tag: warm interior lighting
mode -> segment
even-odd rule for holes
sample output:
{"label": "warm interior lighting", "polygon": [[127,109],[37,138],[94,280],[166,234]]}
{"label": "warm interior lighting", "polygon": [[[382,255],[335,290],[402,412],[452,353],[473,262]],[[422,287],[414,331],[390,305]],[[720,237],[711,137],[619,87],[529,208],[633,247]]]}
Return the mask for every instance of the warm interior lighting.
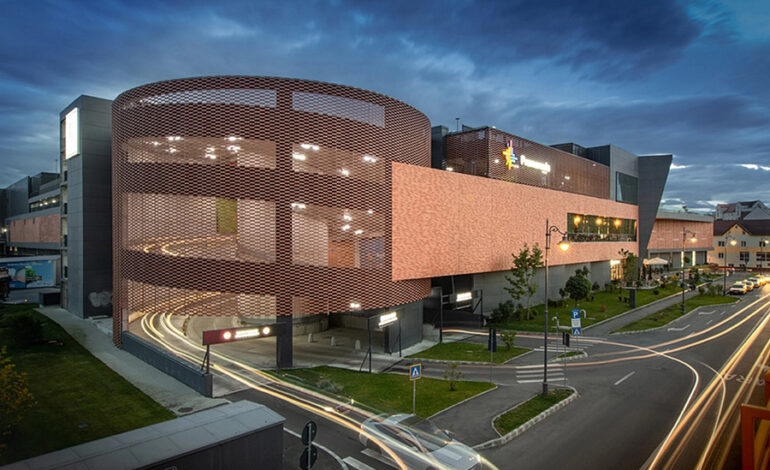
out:
{"label": "warm interior lighting", "polygon": [[293,153],[293,157],[295,160],[304,161],[306,160],[306,155],[301,153]]}
{"label": "warm interior lighting", "polygon": [[597,226],[598,225],[600,225],[604,222],[603,221],[601,218],[597,218],[595,222]]}
{"label": "warm interior lighting", "polygon": [[305,209],[306,207],[307,206],[303,203],[298,203],[294,202],[296,203],[291,203],[291,207],[297,209]]}
{"label": "warm interior lighting", "polygon": [[344,168],[340,170],[340,172],[341,174],[346,177],[350,175],[350,171]]}
{"label": "warm interior lighting", "polygon": [[347,231],[352,227],[348,224],[347,224],[341,227],[342,232],[343,231]]}
{"label": "warm interior lighting", "polygon": [[342,218],[346,221],[352,221],[352,216],[348,214],[344,214]]}
{"label": "warm interior lighting", "polygon": [[216,155],[212,154],[206,154],[205,157],[209,159],[215,160],[217,158]]}
{"label": "warm interior lighting", "polygon": [[362,159],[363,159],[364,162],[373,163],[375,163],[377,160],[378,159],[374,157],[369,155],[364,155]]}
{"label": "warm interior lighting", "polygon": [[577,215],[576,214],[573,218],[573,223],[576,225],[578,225],[582,220],[581,216]]}
{"label": "warm interior lighting", "polygon": [[570,248],[570,243],[566,235],[564,235],[562,239],[558,244],[558,246],[562,251],[566,251]]}
{"label": "warm interior lighting", "polygon": [[361,304],[357,302],[351,302],[349,305],[351,309],[359,309],[361,308]]}
{"label": "warm interior lighting", "polygon": [[236,145],[229,145],[228,147],[227,145],[227,150],[233,152],[238,152],[241,148],[240,146]]}
{"label": "warm interior lighting", "polygon": [[235,136],[229,136],[224,140],[227,140],[229,142],[235,142],[241,140],[242,140],[242,138]]}
{"label": "warm interior lighting", "polygon": [[317,151],[321,148],[317,145],[308,143],[302,143],[301,142],[300,147],[306,150],[310,150]]}
{"label": "warm interior lighting", "polygon": [[355,236],[356,235],[360,235],[363,234],[364,231],[362,229],[358,229],[354,231]]}
{"label": "warm interior lighting", "polygon": [[451,172],[454,171],[453,167],[447,167],[446,170]]}
{"label": "warm interior lighting", "polygon": [[615,227],[620,227],[621,223],[621,220],[619,219],[615,219],[614,222]]}
{"label": "warm interior lighting", "polygon": [[375,212],[371,209],[370,209],[366,211],[368,212],[367,213],[371,215],[372,214]]}

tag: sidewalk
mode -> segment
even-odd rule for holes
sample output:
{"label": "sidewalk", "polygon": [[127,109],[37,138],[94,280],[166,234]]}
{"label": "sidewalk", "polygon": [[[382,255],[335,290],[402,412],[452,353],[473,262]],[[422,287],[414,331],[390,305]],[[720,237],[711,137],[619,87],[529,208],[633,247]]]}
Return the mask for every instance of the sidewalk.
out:
{"label": "sidewalk", "polygon": [[[680,304],[682,300],[681,291],[664,298],[615,316],[602,322],[584,327],[583,330],[587,335],[597,337],[603,337],[624,326],[646,317],[661,310],[673,305]],[[685,292],[685,298],[688,299],[699,295],[697,289]]]}
{"label": "sidewalk", "polygon": [[113,346],[111,328],[107,328],[106,321],[111,325],[112,319],[99,320],[81,319],[61,308],[55,307],[45,307],[36,309],[58,324],[79,343],[97,358],[160,404],[178,415],[184,415],[227,403],[227,400],[206,398],[174,379],[132,355]]}

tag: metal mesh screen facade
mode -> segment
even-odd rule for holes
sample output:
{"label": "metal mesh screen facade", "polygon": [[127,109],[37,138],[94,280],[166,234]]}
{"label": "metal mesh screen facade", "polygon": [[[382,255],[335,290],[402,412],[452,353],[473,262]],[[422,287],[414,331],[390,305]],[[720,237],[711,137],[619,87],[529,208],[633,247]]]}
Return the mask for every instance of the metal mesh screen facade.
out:
{"label": "metal mesh screen facade", "polygon": [[257,77],[206,77],[153,83],[124,92],[113,102],[114,341],[119,344],[121,332],[147,312],[173,310],[195,315],[232,315],[270,318],[389,307],[419,300],[430,293],[430,280],[391,281],[392,161],[430,167],[430,126],[426,116],[400,101],[361,89],[304,80]]}
{"label": "metal mesh screen facade", "polygon": [[[458,172],[558,190],[603,198],[610,198],[610,180],[609,167],[526,139],[491,128],[483,128],[448,135],[446,139],[446,152],[447,166]],[[504,158],[501,153],[506,146],[509,139],[513,139],[513,147],[520,164],[522,155],[536,162],[549,165],[551,170],[545,173],[538,169],[520,165],[509,170],[505,167]]]}

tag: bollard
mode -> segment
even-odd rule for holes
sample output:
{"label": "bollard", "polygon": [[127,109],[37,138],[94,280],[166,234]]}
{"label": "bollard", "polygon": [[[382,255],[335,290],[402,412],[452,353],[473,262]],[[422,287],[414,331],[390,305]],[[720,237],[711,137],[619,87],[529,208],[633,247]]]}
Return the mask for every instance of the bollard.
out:
{"label": "bollard", "polygon": [[308,333],[307,341],[308,343],[312,343],[313,339],[312,333]]}
{"label": "bollard", "polygon": [[332,336],[330,340],[330,345],[332,346],[336,346],[336,340],[334,336]]}
{"label": "bollard", "polygon": [[361,349],[361,345],[360,340],[357,339],[355,342],[355,350],[359,350]]}

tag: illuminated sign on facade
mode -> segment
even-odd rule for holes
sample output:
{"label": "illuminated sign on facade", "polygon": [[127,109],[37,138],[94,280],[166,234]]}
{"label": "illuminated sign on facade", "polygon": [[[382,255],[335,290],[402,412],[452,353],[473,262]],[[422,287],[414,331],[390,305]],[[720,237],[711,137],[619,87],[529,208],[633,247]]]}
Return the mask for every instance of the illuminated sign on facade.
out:
{"label": "illuminated sign on facade", "polygon": [[378,324],[379,328],[395,323],[398,319],[397,312],[389,312],[380,316]]}
{"label": "illuminated sign on facade", "polygon": [[76,107],[71,110],[65,117],[65,158],[68,159],[80,154],[79,137],[79,121],[78,108]]}
{"label": "illuminated sign on facade", "polygon": [[501,152],[505,159],[505,167],[509,170],[514,166],[518,167],[517,162],[517,157],[514,150],[513,145],[512,139],[508,139],[506,148]]}
{"label": "illuminated sign on facade", "polygon": [[524,166],[539,170],[543,173],[546,174],[550,172],[551,168],[550,164],[546,162],[542,162],[530,159],[522,155],[521,158],[521,164]]}

